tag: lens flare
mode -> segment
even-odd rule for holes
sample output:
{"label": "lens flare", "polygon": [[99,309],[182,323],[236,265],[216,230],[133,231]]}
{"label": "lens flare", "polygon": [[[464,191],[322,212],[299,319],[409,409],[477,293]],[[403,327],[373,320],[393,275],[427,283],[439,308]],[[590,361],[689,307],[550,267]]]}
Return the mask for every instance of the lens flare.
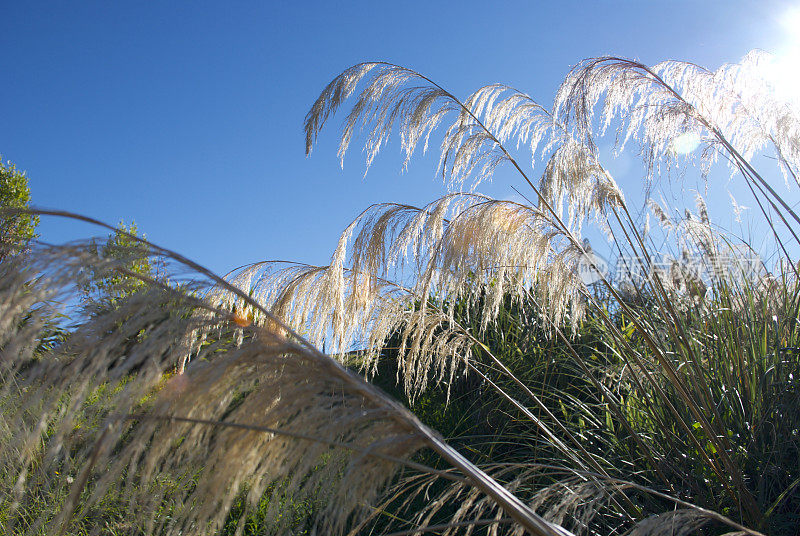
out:
{"label": "lens flare", "polygon": [[695,132],[686,132],[672,139],[672,150],[677,154],[685,155],[691,153],[700,145],[701,139],[699,134]]}

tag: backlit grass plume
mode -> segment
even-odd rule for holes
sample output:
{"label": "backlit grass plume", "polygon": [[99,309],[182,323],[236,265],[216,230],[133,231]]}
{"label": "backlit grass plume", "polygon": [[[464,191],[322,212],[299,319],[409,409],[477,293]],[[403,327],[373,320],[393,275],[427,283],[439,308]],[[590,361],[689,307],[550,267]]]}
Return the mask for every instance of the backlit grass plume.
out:
{"label": "backlit grass plume", "polygon": [[[568,308],[575,323],[583,305],[576,287],[582,282],[573,274],[580,250],[568,247],[556,254],[550,242],[559,237],[542,211],[518,203],[499,201],[476,194],[448,195],[422,208],[393,204],[371,206],[344,233],[328,267],[315,267],[282,263],[261,263],[243,268],[229,276],[231,282],[297,330],[302,330],[314,343],[341,355],[356,347],[362,350],[361,365],[370,370],[392,332],[402,330],[402,353],[410,367],[402,374],[405,384],[415,392],[427,385],[427,370],[433,365],[437,379],[451,377],[456,367],[468,360],[473,340],[458,327],[452,314],[435,305],[446,299],[476,300],[480,295],[464,291],[471,286],[488,289],[482,297],[480,315],[482,329],[498,314],[502,300],[508,293],[520,297],[536,285],[555,322],[560,322]],[[224,291],[219,298],[230,306],[237,306]],[[410,286],[401,284],[409,270],[414,275]]]}
{"label": "backlit grass plume", "polygon": [[[353,65],[327,85],[305,118],[306,151],[310,153],[323,126],[347,104],[339,145],[340,158],[362,133],[368,168],[396,129],[407,167],[416,150],[439,146],[439,171],[449,191],[423,207],[387,202],[368,207],[343,231],[326,267],[281,261],[256,262],[219,278],[190,260],[123,232],[130,247],[109,257],[84,244],[36,247],[0,263],[0,487],[0,524],[13,533],[247,534],[253,519],[267,519],[266,532],[322,534],[693,534],[792,534],[800,520],[800,388],[800,288],[797,267],[800,219],[780,188],[796,188],[800,154],[798,110],[775,96],[762,53],[751,53],[741,63],[710,71],[689,63],[671,61],[652,66],[612,56],[585,60],[570,71],[549,108],[506,84],[487,85],[461,100],[429,78],[404,67],[382,62]],[[651,200],[666,178],[680,182],[695,167],[710,190],[731,180],[748,192],[765,241],[758,245],[721,230],[703,196],[696,194],[691,210]],[[600,140],[610,128],[617,152],[634,143],[643,157],[641,184],[624,193],[609,171]],[[80,300],[80,291],[105,274],[138,282],[103,310]],[[514,200],[492,198],[476,191],[502,165],[520,179]],[[607,236],[614,255],[629,262],[616,274],[603,270],[586,237]],[[130,270],[131,262],[153,258],[158,275]],[[422,420],[452,436],[447,443]],[[758,170],[765,154],[774,170]]]}
{"label": "backlit grass plume", "polygon": [[[254,324],[239,312],[220,308],[200,295],[217,285],[238,296],[262,318],[274,318],[254,301],[189,260],[128,235],[144,247],[132,247],[127,258],[103,259],[85,245],[35,247],[28,255],[3,263],[0,278],[4,319],[2,347],[2,524],[8,530],[23,534],[102,531],[98,517],[117,533],[204,534],[219,532],[237,500],[245,504],[237,532],[245,530],[244,518],[266,495],[272,494],[270,517],[279,530],[284,498],[314,505],[315,517],[309,527],[331,534],[343,532],[363,515],[400,468],[437,472],[408,460],[415,451],[433,445],[465,470],[460,476],[491,492],[533,533],[562,534],[447,445],[402,406],[316,349],[278,320]],[[171,271],[157,281],[138,274],[144,286],[101,315],[76,314],[64,341],[51,350],[37,351],[37,342],[48,325],[48,304],[72,301],[89,266],[93,273],[117,272],[136,278],[124,265],[148,255],[159,255]]]}
{"label": "backlit grass plume", "polygon": [[[749,433],[728,440],[739,408],[721,409],[747,395],[757,405],[761,423],[797,415],[793,410],[779,418],[749,385],[719,377],[729,352],[722,339],[746,337],[749,329],[765,329],[774,315],[779,326],[795,326],[797,230],[800,218],[771,182],[771,171],[759,171],[753,163],[757,154],[772,157],[789,185],[798,179],[798,120],[796,108],[774,96],[764,53],[751,53],[741,62],[712,72],[690,63],[670,61],[652,67],[624,58],[606,57],[584,60],[567,75],[550,110],[517,90],[503,85],[485,86],[462,100],[421,73],[386,63],[360,64],[344,72],[326,87],[306,117],[306,140],[309,153],[322,126],[352,97],[340,140],[340,158],[363,129],[368,168],[392,131],[398,130],[407,164],[420,143],[426,151],[441,126],[439,171],[452,193],[443,198],[454,207],[410,209],[391,206],[356,220],[361,231],[348,256],[342,251],[355,227],[347,229],[328,269],[334,286],[347,287],[340,275],[354,269],[362,278],[411,279],[407,316],[433,308],[450,315],[450,324],[460,324],[472,345],[461,361],[528,421],[532,431],[548,436],[566,465],[613,479],[621,463],[651,468],[637,475],[642,483],[737,512],[738,519],[752,528],[783,527],[797,516],[793,465],[782,464],[778,488],[755,488],[749,467],[770,454],[743,439],[759,432],[748,417]],[[605,165],[597,140],[610,128],[616,131],[616,150],[635,142],[645,162],[639,194],[647,199],[665,175],[678,180],[694,163],[712,188],[718,161],[728,164],[730,175],[751,193],[771,239],[758,248],[777,252],[780,263],[760,261],[751,272],[730,264],[731,258],[758,257],[756,249],[714,226],[700,197],[695,212],[677,221],[652,204],[664,228],[651,235],[640,214],[632,210]],[[503,345],[489,349],[509,310],[533,318],[571,360],[587,390],[569,399],[556,390],[537,396],[510,366],[522,357],[505,354]],[[582,233],[589,222],[608,236],[619,256],[636,260],[627,282],[601,276],[592,289],[578,275],[588,257]],[[509,167],[530,190],[524,203],[483,198],[473,191],[500,166]],[[733,370],[752,379],[772,374],[762,367],[768,348],[741,344]],[[699,528],[696,515],[666,515],[636,524],[639,533],[683,525],[688,532]],[[643,514],[632,498],[607,503],[611,510],[634,521]],[[790,399],[796,357],[786,353],[779,384]],[[589,357],[579,344],[587,322],[603,333]],[[699,482],[684,486],[681,471],[708,473],[699,480],[717,483],[701,492]],[[415,222],[414,236],[426,237],[422,249],[397,237],[408,237],[402,218]],[[662,259],[670,244],[685,251],[665,268]],[[781,433],[781,456],[790,456],[797,443]],[[381,294],[369,303],[373,317],[380,318]],[[419,328],[418,340],[434,341],[436,332]],[[599,360],[598,353],[610,359],[605,368],[585,359]],[[784,336],[774,347],[791,347],[791,336]],[[668,448],[665,452],[647,445],[661,440]],[[400,275],[390,271],[394,266],[412,267]],[[408,356],[401,345],[397,359],[403,364]],[[747,313],[743,325],[730,312]],[[608,422],[597,421],[597,413],[607,415]],[[402,330],[416,330],[411,319]]]}

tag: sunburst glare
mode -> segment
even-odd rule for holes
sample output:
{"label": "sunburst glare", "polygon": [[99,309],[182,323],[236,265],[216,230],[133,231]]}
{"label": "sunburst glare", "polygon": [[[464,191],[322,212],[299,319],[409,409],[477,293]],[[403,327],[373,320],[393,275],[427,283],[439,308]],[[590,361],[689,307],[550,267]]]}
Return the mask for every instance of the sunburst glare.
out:
{"label": "sunburst glare", "polygon": [[772,60],[767,66],[767,80],[774,89],[778,97],[796,107],[800,107],[800,6],[795,6],[782,14],[780,22],[786,34],[786,40],[782,47],[776,51]]}

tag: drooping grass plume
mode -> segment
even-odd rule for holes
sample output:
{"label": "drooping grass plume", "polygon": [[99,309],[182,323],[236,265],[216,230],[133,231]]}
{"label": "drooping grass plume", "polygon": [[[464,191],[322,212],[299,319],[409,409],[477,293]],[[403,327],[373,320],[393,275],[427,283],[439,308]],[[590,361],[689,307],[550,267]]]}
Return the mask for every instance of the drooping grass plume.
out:
{"label": "drooping grass plume", "polygon": [[[285,495],[317,505],[312,526],[326,533],[342,533],[365,512],[400,467],[428,470],[408,459],[415,452],[430,445],[459,469],[463,477],[495,496],[505,511],[534,534],[566,534],[540,518],[449,446],[400,405],[320,352],[247,296],[194,263],[154,245],[130,248],[130,257],[99,258],[91,248],[76,244],[64,247],[40,246],[24,258],[3,264],[0,289],[3,293],[2,472],[4,526],[19,533],[64,533],[82,526],[97,532],[105,523],[122,533],[205,534],[221,529],[235,501],[244,494],[244,517],[270,490],[275,523],[280,523],[280,499]],[[30,313],[35,304],[59,300],[67,303],[78,290],[87,265],[96,273],[115,272],[141,280],[143,287],[103,314],[77,317],[65,341],[51,350],[35,353],[37,336],[47,312]],[[222,309],[200,296],[215,285],[235,295],[270,322],[255,324],[240,312]],[[132,259],[156,253],[173,265],[170,278],[153,280],[124,268]]]}
{"label": "drooping grass plume", "polygon": [[[486,289],[480,300],[481,332],[498,315],[501,301],[510,294],[520,301],[534,286],[546,307],[539,308],[559,323],[570,310],[570,323],[579,320],[583,305],[576,270],[580,252],[568,246],[557,252],[551,242],[561,238],[541,211],[518,203],[495,200],[479,194],[450,194],[422,208],[394,204],[376,205],[368,209],[345,230],[328,267],[315,267],[285,263],[258,263],[230,274],[229,281],[294,328],[302,331],[317,345],[330,349],[335,354],[344,355],[358,347],[363,368],[372,370],[391,333],[402,330],[401,349],[406,366],[400,375],[410,393],[424,390],[431,368],[437,381],[449,377],[469,359],[473,342],[451,315],[435,304],[463,298],[471,302],[479,297],[470,287]],[[229,293],[220,292],[216,298],[230,307],[242,307]],[[400,283],[411,273],[410,285]]]}
{"label": "drooping grass plume", "polygon": [[[386,63],[362,63],[343,72],[326,87],[305,118],[306,148],[309,153],[322,127],[352,98],[340,139],[340,158],[363,130],[368,167],[397,128],[407,166],[419,145],[426,151],[440,136],[440,173],[451,191],[422,208],[392,202],[369,207],[344,230],[327,267],[281,262],[255,263],[219,278],[191,261],[126,233],[131,246],[104,258],[85,245],[41,246],[0,264],[0,410],[0,524],[21,534],[115,530],[124,533],[171,534],[244,533],[250,514],[265,512],[275,533],[297,530],[281,508],[300,504],[308,513],[302,528],[316,533],[657,534],[790,534],[800,520],[800,411],[800,313],[797,257],[800,217],[754,160],[759,153],[773,156],[788,185],[796,185],[799,156],[797,110],[777,100],[763,74],[764,54],[751,54],[740,64],[709,71],[689,63],[666,62],[653,67],[613,56],[586,60],[569,72],[551,110],[505,84],[485,86],[462,100],[416,71]],[[721,160],[752,195],[753,213],[764,217],[776,260],[718,227],[711,209],[699,195],[690,209],[649,202],[659,227],[649,230],[607,169],[597,142],[607,129],[616,129],[618,150],[636,143],[644,159],[642,192],[648,200],[671,171],[696,162],[710,184]],[[583,233],[592,226],[607,234],[616,253],[634,261],[627,274],[604,274],[591,284],[579,277],[591,251]],[[132,290],[104,311],[74,305],[88,277],[137,278]],[[518,201],[494,199],[474,191],[501,165],[519,175]],[[73,305],[61,339],[51,337],[56,302]],[[130,261],[160,257],[157,276],[129,270]],[[421,421],[446,425],[457,450]],[[404,407],[367,380],[395,390]],[[729,259],[757,259],[753,266],[732,265]]]}
{"label": "drooping grass plume", "polygon": [[[638,482],[687,497],[706,508],[731,510],[745,526],[783,530],[796,518],[795,467],[782,461],[771,491],[755,485],[751,468],[775,455],[754,437],[762,429],[741,414],[748,396],[761,424],[778,419],[775,406],[763,403],[753,384],[780,370],[781,405],[796,396],[790,384],[797,357],[787,352],[772,372],[763,367],[768,349],[770,318],[776,317],[779,326],[794,325],[796,302],[796,255],[800,218],[763,171],[752,164],[756,153],[775,157],[783,176],[797,180],[798,110],[776,98],[764,67],[769,57],[753,52],[740,63],[709,71],[690,63],[670,61],[651,67],[633,60],[611,57],[588,59],[573,69],[562,84],[551,112],[520,92],[503,85],[485,86],[462,101],[424,75],[388,63],[361,64],[346,71],[325,89],[306,117],[307,152],[324,123],[352,96],[353,103],[340,138],[340,157],[352,143],[359,127],[365,131],[368,167],[395,127],[400,134],[407,162],[422,139],[424,150],[441,124],[440,171],[454,196],[468,196],[501,165],[509,166],[532,191],[527,205],[487,199],[459,205],[441,226],[434,226],[424,250],[410,252],[405,262],[418,263],[412,279],[413,312],[431,307],[450,312],[452,322],[471,326],[467,366],[480,370],[481,378],[538,432],[552,431],[551,442],[576,445],[577,459],[560,448],[563,463],[576,469],[591,467],[606,478],[624,467],[637,468]],[[695,162],[707,180],[720,159],[751,193],[782,262],[760,261],[754,272],[722,264],[757,256],[755,249],[716,228],[701,197],[694,211],[677,221],[653,204],[666,236],[684,250],[667,265],[601,160],[597,141],[610,127],[616,130],[618,151],[635,142],[644,158],[643,192],[647,198],[673,170]],[[503,338],[499,318],[509,310],[536,318],[581,372],[581,395],[537,397],[508,365],[519,357],[504,354],[502,345],[487,354],[487,341]],[[603,276],[593,289],[576,277],[576,264],[587,255],[581,232],[589,222],[608,234],[620,256],[631,257],[644,276],[622,282]],[[385,277],[396,259],[384,256],[396,240],[386,224],[393,216],[377,225],[364,224],[366,257],[354,247],[350,263],[367,277]],[[685,531],[697,530],[706,518],[683,512],[642,522],[641,517],[659,507],[632,505],[629,498],[607,504],[612,511],[635,520],[636,531],[656,532],[681,525]],[[779,458],[786,460],[795,449],[783,430]],[[583,328],[597,334],[589,351],[579,346]],[[515,154],[522,150],[541,171],[529,170]],[[792,348],[792,327],[773,346]],[[459,308],[480,318],[477,326],[452,312]],[[345,266],[341,243],[332,266]],[[581,450],[575,436],[597,445]],[[796,411],[781,414],[795,424]],[[735,352],[724,340],[738,341]],[[528,404],[544,414],[531,415]],[[480,304],[479,313],[464,304]],[[376,295],[373,310],[383,303]],[[744,422],[748,432],[736,432]]]}

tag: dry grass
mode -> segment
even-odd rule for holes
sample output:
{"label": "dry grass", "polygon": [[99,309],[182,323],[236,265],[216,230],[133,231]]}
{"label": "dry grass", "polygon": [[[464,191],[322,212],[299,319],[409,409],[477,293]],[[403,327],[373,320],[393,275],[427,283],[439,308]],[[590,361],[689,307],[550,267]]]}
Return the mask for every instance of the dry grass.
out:
{"label": "dry grass", "polygon": [[[340,157],[364,130],[368,167],[396,128],[408,164],[417,147],[441,137],[439,171],[451,191],[423,208],[389,203],[368,208],[344,232],[327,267],[265,261],[220,278],[181,256],[138,239],[128,258],[103,259],[85,245],[39,246],[0,265],[2,376],[0,436],[0,520],[6,530],[21,534],[116,531],[122,533],[208,534],[221,531],[235,509],[241,534],[247,517],[265,504],[275,532],[292,532],[279,512],[286,496],[313,503],[312,530],[331,535],[379,529],[397,534],[431,532],[688,534],[699,530],[784,533],[796,517],[798,470],[788,461],[798,448],[791,428],[799,423],[796,387],[799,294],[793,253],[800,244],[797,214],[753,163],[755,154],[772,155],[787,184],[798,185],[800,122],[796,109],[777,100],[763,75],[764,54],[752,53],[740,63],[711,72],[690,63],[668,61],[653,67],[610,56],[583,61],[565,79],[550,110],[514,88],[491,84],[460,100],[425,76],[388,63],[359,64],[345,71],[327,86],[306,116],[307,152],[325,123],[352,98],[341,136]],[[692,137],[698,168],[709,175],[722,160],[752,193],[780,260],[743,278],[714,271],[736,240],[714,227],[702,198],[685,218],[672,218],[666,208],[650,203],[662,230],[646,230],[601,160],[596,139],[611,126],[621,148],[635,142],[644,158],[645,192],[657,187],[663,172],[686,164],[675,140]],[[443,384],[449,392],[465,371],[478,377],[486,402],[500,406],[508,422],[492,430],[491,448],[469,447],[483,457],[480,468],[369,381],[387,354],[393,355],[408,404]],[[587,225],[606,232],[616,248],[654,269],[656,235],[699,257],[711,267],[710,278],[697,278],[682,261],[624,285],[607,277],[591,289],[578,277]],[[42,346],[52,328],[53,302],[73,303],[89,271],[138,278],[140,289],[103,314],[74,313],[62,343]],[[510,167],[530,191],[528,203],[493,199],[473,191],[500,166]],[[526,360],[547,344],[551,363],[569,363],[569,373],[543,380]],[[152,255],[164,269],[157,280],[125,268]],[[532,459],[504,458],[503,441],[517,443]],[[521,152],[542,172],[539,178],[514,155]]]}

